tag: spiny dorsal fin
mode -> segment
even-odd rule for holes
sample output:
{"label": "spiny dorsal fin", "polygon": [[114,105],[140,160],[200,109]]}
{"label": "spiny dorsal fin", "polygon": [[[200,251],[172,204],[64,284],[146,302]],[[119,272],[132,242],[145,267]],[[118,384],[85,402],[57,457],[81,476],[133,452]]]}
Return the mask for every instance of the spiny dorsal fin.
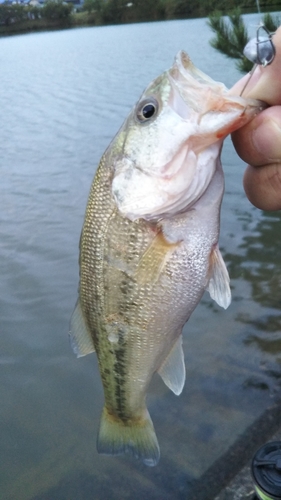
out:
{"label": "spiny dorsal fin", "polygon": [[72,348],[77,357],[81,357],[86,355],[95,351],[93,341],[84,319],[83,314],[79,298],[71,318],[69,335]]}
{"label": "spiny dorsal fin", "polygon": [[230,305],[231,299],[231,293],[229,283],[230,281],[228,272],[221,254],[217,245],[213,250],[210,257],[210,267],[211,277],[207,289],[209,292],[211,297],[222,307],[226,309]]}
{"label": "spiny dorsal fin", "polygon": [[180,242],[175,243],[171,243],[166,240],[162,232],[163,231],[159,231],[143,255],[140,260],[135,274],[135,278],[141,283],[151,282],[156,283],[168,259],[173,252],[178,246]]}
{"label": "spiny dorsal fin", "polygon": [[175,343],[168,356],[158,371],[159,374],[162,378],[167,387],[173,391],[177,395],[181,394],[183,387],[184,387],[186,374],[185,370],[184,355],[182,345],[182,336],[181,334]]}

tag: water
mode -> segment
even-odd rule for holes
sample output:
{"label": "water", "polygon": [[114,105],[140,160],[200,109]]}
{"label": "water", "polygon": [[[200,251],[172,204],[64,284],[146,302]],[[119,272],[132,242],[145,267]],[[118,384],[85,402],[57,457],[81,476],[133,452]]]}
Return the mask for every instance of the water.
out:
{"label": "water", "polygon": [[[77,297],[78,275],[78,244],[89,188],[100,157],[145,86],[171,64],[178,49],[187,50],[196,65],[211,76],[230,86],[239,76],[233,63],[214,51],[209,44],[211,34],[204,19],[158,23],[81,29],[26,35],[0,39],[1,88],[0,105],[2,119],[0,189],[1,211],[0,268],[0,365],[1,375],[0,398],[0,470],[1,500],[16,500],[185,499],[194,491],[202,476],[229,448],[235,441],[280,395],[281,313],[280,213],[264,213],[252,207],[244,195],[241,183],[243,168],[229,141],[224,145],[223,162],[226,175],[226,190],[222,213],[221,248],[231,275],[233,302],[227,312],[216,306],[206,294],[185,328],[184,343],[187,372],[187,380],[182,396],[176,397],[166,388],[158,375],[152,382],[148,397],[148,404],[161,447],[161,462],[156,468],[150,469],[130,459],[97,456],[95,442],[103,396],[95,355],[77,360],[70,350],[67,336],[69,319]],[[247,16],[247,21],[254,24],[258,16]]]}

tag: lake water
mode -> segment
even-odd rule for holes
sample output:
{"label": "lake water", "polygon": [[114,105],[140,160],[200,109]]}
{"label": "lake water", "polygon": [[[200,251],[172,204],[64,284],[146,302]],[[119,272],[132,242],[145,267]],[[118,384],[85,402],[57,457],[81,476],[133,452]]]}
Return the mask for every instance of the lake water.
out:
{"label": "lake water", "polygon": [[[219,459],[225,455],[233,444],[280,396],[281,372],[281,252],[280,213],[264,213],[251,206],[242,190],[243,164],[236,155],[230,141],[225,141],[223,161],[226,178],[226,191],[223,204],[220,246],[230,272],[233,297],[232,305],[225,311],[216,306],[206,294],[185,328],[184,345],[187,373],[186,385],[180,397],[173,396],[157,375],[150,386],[148,405],[160,443],[161,459],[158,467],[151,469],[125,457],[112,458],[97,455],[95,442],[104,397],[94,354],[77,360],[71,351],[68,340],[69,319],[77,297],[78,275],[78,245],[89,188],[100,157],[143,89],[155,77],[168,67],[179,49],[186,49],[195,64],[212,77],[230,86],[240,77],[232,61],[217,53],[208,43],[212,35],[204,19],[158,23],[90,28],[23,35],[0,39],[1,88],[0,187],[1,220],[0,259],[0,402],[0,470],[1,500],[143,500],[199,499],[196,489]],[[253,30],[259,16],[246,16]],[[213,498],[210,490],[202,499]]]}

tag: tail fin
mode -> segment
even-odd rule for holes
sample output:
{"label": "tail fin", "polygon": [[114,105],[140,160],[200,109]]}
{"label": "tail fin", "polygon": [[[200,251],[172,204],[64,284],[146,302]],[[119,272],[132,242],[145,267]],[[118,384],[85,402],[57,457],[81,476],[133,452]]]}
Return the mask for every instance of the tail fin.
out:
{"label": "tail fin", "polygon": [[132,455],[136,458],[142,460],[145,465],[150,466],[156,466],[160,457],[160,451],[156,435],[154,429],[152,421],[147,410],[145,412],[141,419],[127,423],[110,415],[105,407],[102,414],[97,442],[97,449],[99,453],[115,455],[128,453]]}

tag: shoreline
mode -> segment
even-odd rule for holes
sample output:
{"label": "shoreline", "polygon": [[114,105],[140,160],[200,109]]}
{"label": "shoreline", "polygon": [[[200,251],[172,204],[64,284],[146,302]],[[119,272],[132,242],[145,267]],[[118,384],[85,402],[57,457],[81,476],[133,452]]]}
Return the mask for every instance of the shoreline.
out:
{"label": "shoreline", "polygon": [[[154,22],[160,22],[182,20],[188,20],[209,17],[207,16],[191,16],[183,18],[159,19],[141,20],[132,22],[100,23],[96,22],[95,13],[89,13],[85,12],[80,12],[71,14],[71,17],[64,22],[53,21],[44,19],[25,20],[20,22],[13,23],[8,26],[2,25],[0,27],[0,38],[9,36],[33,33],[71,29],[87,27],[97,27],[124,24],[134,24]],[[252,8],[249,12],[242,12],[242,15],[256,13]],[[274,11],[268,11],[272,14],[280,12],[272,10]],[[265,12],[261,12],[261,16],[266,13]]]}

